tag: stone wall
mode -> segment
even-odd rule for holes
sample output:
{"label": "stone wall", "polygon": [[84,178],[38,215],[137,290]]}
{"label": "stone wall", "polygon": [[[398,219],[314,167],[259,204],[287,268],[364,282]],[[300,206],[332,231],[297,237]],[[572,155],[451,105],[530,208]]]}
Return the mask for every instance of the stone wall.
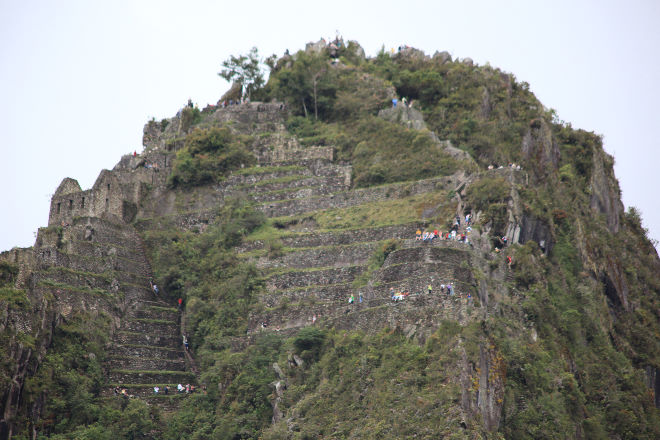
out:
{"label": "stone wall", "polygon": [[372,256],[379,246],[379,242],[371,242],[367,243],[360,243],[356,245],[338,246],[316,247],[286,254],[280,257],[273,258],[265,256],[256,259],[255,264],[260,268],[295,268],[332,267],[352,266],[366,263],[368,259]]}
{"label": "stone wall", "polygon": [[266,285],[268,290],[282,290],[294,287],[311,286],[351,282],[366,269],[364,266],[350,266],[337,268],[306,271],[291,271],[273,275],[266,280]]}
{"label": "stone wall", "polygon": [[108,170],[102,171],[91,189],[83,191],[76,180],[66,177],[59,186],[51,200],[48,225],[64,225],[72,222],[75,217],[114,217],[129,223],[136,217],[138,205],[148,191],[148,185],[161,185],[165,183],[171,164],[167,156],[162,154],[152,154],[144,156],[124,156],[112,171]]}
{"label": "stone wall", "polygon": [[296,200],[283,200],[277,203],[263,204],[258,208],[270,217],[288,216],[318,210],[336,208],[344,208],[366,203],[406,197],[426,193],[443,191],[453,187],[456,182],[457,175],[427,179],[409,183],[394,184],[348,191],[325,196]]}
{"label": "stone wall", "polygon": [[34,253],[33,248],[15,248],[8,251],[0,252],[0,260],[8,263],[17,266],[19,270],[15,284],[16,288],[24,288],[26,284],[28,274],[34,263]]}
{"label": "stone wall", "polygon": [[[421,226],[418,222],[407,224],[372,228],[356,229],[351,231],[325,232],[301,234],[297,234],[293,236],[280,238],[284,247],[306,247],[346,245],[356,243],[369,242],[390,239],[406,239],[414,236],[416,229]],[[256,249],[261,249],[264,245],[263,241],[250,241],[244,243],[237,248],[238,252],[245,252]]]}

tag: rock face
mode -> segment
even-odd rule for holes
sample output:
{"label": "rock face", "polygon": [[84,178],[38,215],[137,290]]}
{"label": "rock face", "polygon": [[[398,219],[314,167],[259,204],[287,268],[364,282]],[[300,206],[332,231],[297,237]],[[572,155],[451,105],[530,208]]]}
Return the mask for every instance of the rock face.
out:
{"label": "rock face", "polygon": [[308,42],[305,47],[305,51],[307,52],[314,53],[321,53],[327,46],[325,39],[322,39],[317,42]]}
{"label": "rock face", "polygon": [[366,55],[364,50],[360,44],[356,41],[352,40],[349,40],[348,45],[349,50],[352,50],[358,58],[362,60],[366,59]]}
{"label": "rock face", "polygon": [[[227,123],[238,133],[258,134],[250,148],[259,165],[231,173],[220,183],[177,194],[165,185],[173,157],[189,127],[183,129],[181,112],[171,119],[147,124],[144,130],[145,153],[125,156],[112,171],[103,170],[92,188],[84,192],[74,179],[63,179],[51,202],[49,227],[40,230],[34,249],[1,254],[0,259],[21,267],[16,285],[29,288],[35,303],[44,304],[34,318],[5,316],[1,325],[28,328],[38,325],[42,334],[34,352],[12,341],[12,355],[17,367],[11,388],[2,392],[4,420],[11,420],[19,404],[24,378],[34,373],[47,347],[54,327],[76,310],[103,312],[113,316],[112,346],[106,367],[107,383],[103,396],[114,386],[130,386],[133,394],[171,410],[151,391],[155,384],[195,383],[194,359],[182,347],[181,316],[173,306],[155,296],[148,287],[152,271],[138,231],[158,230],[158,218],[165,217],[179,229],[204,231],[227,199],[241,195],[272,220],[282,234],[276,239],[283,251],[267,240],[246,241],[235,250],[262,270],[265,289],[260,298],[261,305],[248,316],[248,334],[231,341],[236,350],[250,344],[258,333],[269,332],[289,336],[310,325],[344,330],[380,331],[385,327],[399,330],[406,337],[423,343],[446,322],[473,329],[484,325],[490,313],[500,313],[498,301],[504,295],[513,302],[512,274],[492,251],[488,231],[474,231],[467,243],[447,240],[422,241],[414,239],[415,229],[428,226],[425,221],[323,230],[312,215],[320,210],[358,207],[391,200],[453,193],[452,210],[462,217],[465,188],[485,174],[501,176],[510,188],[507,235],[513,244],[535,240],[547,255],[554,245],[551,224],[523,210],[516,190],[531,177],[538,182],[550,182],[557,173],[559,150],[548,125],[542,120],[533,120],[522,142],[525,170],[504,169],[440,176],[412,182],[357,189],[351,187],[351,166],[335,162],[333,146],[303,146],[283,129],[288,113],[282,103],[252,103],[214,109],[203,115],[199,128]],[[485,431],[495,432],[501,424],[506,370],[496,346],[481,340],[469,354],[459,341],[454,383],[461,391],[456,406],[464,419],[476,420]],[[609,229],[617,231],[622,209],[613,177],[608,171],[607,156],[594,155],[591,207],[606,217]],[[607,296],[611,301],[628,309],[628,291],[620,264],[614,261],[601,273]],[[278,377],[272,384],[273,424],[287,419],[287,374],[276,364],[272,366]],[[379,117],[418,130],[428,130],[420,111],[402,105],[379,111]],[[105,292],[99,296],[57,292],[58,304],[45,304],[53,289],[48,283]],[[472,162],[470,155],[428,132],[438,145],[454,157]],[[420,207],[419,219],[437,216],[438,204]],[[292,353],[288,360],[289,369],[303,369],[303,359]],[[422,52],[405,48],[400,56],[425,57]],[[657,370],[648,370],[649,382],[658,389]],[[484,88],[482,111],[488,113],[490,96]],[[325,49],[324,41],[307,47],[311,52]],[[451,59],[448,53],[433,55],[443,63]],[[11,430],[11,423],[5,421],[0,435]],[[391,247],[384,258],[381,252],[385,243]],[[372,263],[375,254],[382,257],[379,265]],[[467,232],[464,223],[457,232]],[[440,288],[451,284],[451,291]]]}
{"label": "rock face", "polygon": [[426,124],[421,113],[415,109],[402,104],[395,107],[379,110],[378,116],[391,122],[397,122],[409,128],[419,130],[423,130],[427,129]]}
{"label": "rock face", "polygon": [[451,55],[446,51],[438,52],[436,51],[433,56],[433,60],[437,60],[438,61],[442,64],[453,61],[452,60]]}
{"label": "rock face", "polygon": [[523,138],[522,145],[522,151],[525,162],[526,168],[531,170],[536,182],[544,182],[548,179],[556,175],[560,155],[558,146],[547,123],[542,119],[536,119],[531,122],[527,132]]}
{"label": "rock face", "polygon": [[[4,331],[11,329],[33,335],[35,340],[34,348],[28,350],[17,339],[10,343],[10,356],[16,366],[9,388],[2,391],[2,419],[0,430],[4,439],[15,429],[15,415],[26,403],[22,401],[22,391],[25,379],[35,373],[51,342],[55,329],[69,318],[82,312],[92,319],[102,315],[110,317],[113,330],[125,326],[145,334],[150,333],[153,325],[146,320],[130,320],[152,296],[148,284],[150,269],[141,245],[141,240],[131,226],[112,216],[101,215],[100,217],[76,217],[64,227],[40,228],[33,250],[29,252],[10,251],[1,255],[0,260],[18,265],[22,279],[15,286],[25,288],[33,309],[6,317],[2,325]],[[130,369],[131,354],[127,350],[119,363],[113,357],[108,364],[108,378],[112,378],[112,368]],[[136,363],[136,367],[146,370],[173,369],[176,361],[169,359],[157,364]],[[30,414],[36,421],[41,416],[42,400],[31,402]],[[160,334],[172,333],[179,348],[178,327],[156,328]],[[75,191],[78,183],[66,179],[60,187]],[[54,200],[77,193],[61,191],[53,196]],[[47,399],[48,395],[44,394],[41,399]],[[122,346],[115,342],[114,348]],[[168,305],[160,302],[161,307]]]}
{"label": "rock face", "polygon": [[[620,217],[623,213],[623,205],[620,198],[620,192],[617,181],[611,173],[613,160],[609,155],[600,149],[594,149],[593,158],[593,168],[591,180],[591,187],[592,191],[591,200],[591,208],[595,211],[605,216],[608,229],[613,233],[618,233],[620,224]],[[604,164],[607,160],[609,164],[607,171]]]}
{"label": "rock face", "polygon": [[519,235],[516,241],[523,244],[530,240],[535,241],[546,255],[551,252],[553,245],[553,241],[551,232],[549,226],[543,221],[530,214],[524,215],[520,224]]}
{"label": "rock face", "polygon": [[462,160],[473,161],[469,153],[454,147],[449,140],[440,140],[434,132],[429,131],[421,112],[409,105],[402,104],[392,108],[383,109],[378,112],[378,117],[382,118],[388,121],[399,123],[411,129],[428,131],[429,135],[438,145],[442,149],[456,159]]}
{"label": "rock face", "polygon": [[428,58],[422,50],[407,46],[400,47],[398,52],[395,56],[412,60],[423,60]]}

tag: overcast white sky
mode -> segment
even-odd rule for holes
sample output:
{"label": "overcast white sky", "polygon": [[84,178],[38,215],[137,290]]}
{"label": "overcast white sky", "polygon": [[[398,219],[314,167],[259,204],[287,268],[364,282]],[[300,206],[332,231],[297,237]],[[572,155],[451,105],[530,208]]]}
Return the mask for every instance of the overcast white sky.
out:
{"label": "overcast white sky", "polygon": [[371,57],[380,49],[409,44],[431,54],[436,50],[448,50],[456,58],[471,57],[477,64],[489,63],[527,82],[545,106],[556,109],[560,118],[574,126],[604,135],[605,149],[616,157],[616,174],[621,184],[625,206],[638,206],[652,238],[660,239],[660,171],[660,138],[655,131],[660,121],[660,57],[660,2],[655,0],[603,1],[440,1],[390,1],[368,2],[336,0],[329,2],[289,1],[261,1],[239,2],[191,0],[187,1],[0,0],[0,251],[33,245],[37,228],[47,224],[50,197],[64,177],[73,177],[86,189],[91,187],[102,168],[111,169],[124,154],[141,149],[142,127],[151,118],[171,117],[190,98],[201,107],[216,102],[228,86],[217,74],[223,60],[257,46],[262,55],[302,49],[306,42],[335,35],[337,29],[345,38],[359,41]]}

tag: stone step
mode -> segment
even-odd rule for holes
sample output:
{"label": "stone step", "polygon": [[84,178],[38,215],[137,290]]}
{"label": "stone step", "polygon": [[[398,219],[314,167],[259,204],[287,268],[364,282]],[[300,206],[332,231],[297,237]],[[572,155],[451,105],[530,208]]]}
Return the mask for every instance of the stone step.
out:
{"label": "stone step", "polygon": [[221,184],[222,190],[227,193],[234,192],[243,192],[253,195],[285,190],[294,190],[304,188],[334,188],[334,192],[346,189],[344,176],[317,176],[297,174],[293,174],[279,178],[238,185],[229,185]]}
{"label": "stone step", "polygon": [[[152,397],[162,399],[177,397],[178,398],[184,398],[191,395],[190,393],[180,392],[177,391],[177,387],[178,383],[165,383],[143,384],[130,384],[108,383],[106,387],[102,389],[100,395],[103,397],[115,397],[114,390],[115,386],[126,389],[128,395],[140,398],[148,398]],[[184,387],[188,384],[195,386],[195,390],[192,394],[198,392],[202,392],[197,385],[196,382],[183,382],[181,383]],[[159,386],[159,393],[155,396],[154,391],[155,386]],[[169,390],[168,394],[165,394],[165,387],[168,386]],[[121,394],[117,396],[117,398],[122,398]]]}
{"label": "stone step", "polygon": [[107,243],[102,243],[84,240],[77,240],[71,242],[70,246],[73,251],[81,255],[86,255],[101,258],[112,257],[127,260],[132,262],[137,266],[145,269],[149,267],[148,262],[143,259],[143,252],[133,242]]}
{"label": "stone step", "polygon": [[414,195],[443,191],[453,187],[455,176],[446,176],[420,180],[415,182],[391,184],[375,187],[339,192],[331,195],[314,197],[303,199],[292,199],[258,205],[257,207],[269,217],[275,217],[290,216],[318,210],[334,208],[343,208],[390,199],[402,198]]}
{"label": "stone step", "polygon": [[154,306],[147,306],[137,311],[136,317],[144,319],[151,319],[166,320],[174,322],[178,322],[179,318],[179,312],[175,309],[168,307],[167,308]]}
{"label": "stone step", "polygon": [[[392,301],[389,296],[377,298],[365,298],[363,302],[350,305],[343,301],[339,303],[328,303],[307,305],[303,307],[265,311],[250,317],[248,334],[253,335],[262,332],[276,332],[280,334],[289,334],[300,328],[313,325],[325,327],[339,327],[347,329],[371,329],[388,325],[394,328],[402,323],[407,325],[417,322],[421,319],[425,319],[430,323],[435,323],[442,319],[450,319],[462,321],[467,318],[469,314],[475,310],[474,301],[457,295],[451,296],[440,294],[420,294],[407,296],[403,301]],[[372,319],[368,315],[378,315],[379,319]],[[261,326],[262,321],[268,324],[265,328]],[[316,322],[312,319],[316,314]]]}
{"label": "stone step", "polygon": [[103,397],[100,398],[100,404],[103,405],[118,399],[139,399],[145,402],[149,405],[157,406],[161,410],[161,415],[164,413],[169,413],[178,410],[180,404],[188,395],[184,394],[178,395],[170,393],[166,395],[161,392],[155,396],[152,391],[152,395],[143,395],[130,397],[114,396],[112,390],[108,393],[102,393]]}
{"label": "stone step", "polygon": [[260,257],[256,259],[255,263],[258,268],[298,268],[300,269],[318,267],[342,267],[360,265],[365,264],[378,248],[382,244],[379,242],[369,242],[350,245],[330,246],[325,246],[291,252],[276,258]]}
{"label": "stone step", "polygon": [[125,370],[110,370],[108,374],[108,380],[110,383],[131,384],[144,384],[177,383],[190,383],[195,381],[194,373],[181,371],[167,371],[163,370],[157,371],[151,371],[147,370],[143,371]]}
{"label": "stone step", "polygon": [[[295,248],[300,247],[310,247],[336,245],[345,245],[364,242],[370,242],[388,239],[406,239],[413,238],[416,230],[421,226],[417,223],[406,223],[406,224],[348,230],[329,231],[308,233],[295,234],[281,238],[282,246]],[[264,248],[264,242],[260,240],[255,241],[247,241],[236,249],[240,252],[246,252],[252,250]]]}
{"label": "stone step", "polygon": [[162,290],[158,296],[152,290],[148,284],[135,287],[130,291],[130,296],[127,294],[126,298],[127,302],[132,303],[135,309],[139,308],[140,309],[145,305],[163,305],[170,306],[170,304],[165,302],[163,298],[163,294]]}
{"label": "stone step", "polygon": [[146,370],[151,371],[163,370],[168,371],[185,371],[186,368],[185,359],[164,359],[140,357],[117,357],[113,356],[108,359],[106,363],[107,368],[115,370],[138,370],[142,371]]}
{"label": "stone step", "polygon": [[116,332],[113,340],[115,344],[140,345],[147,345],[155,347],[164,347],[176,349],[182,348],[182,339],[179,335],[169,334],[165,335],[159,334],[151,334],[136,332],[132,332],[120,330]]}
{"label": "stone step", "polygon": [[147,319],[139,319],[130,319],[123,321],[122,330],[133,332],[141,332],[147,334],[172,335],[178,334],[178,322],[174,321],[163,321]]}
{"label": "stone step", "polygon": [[[327,195],[346,189],[344,186],[312,186],[310,187],[303,187],[289,188],[277,191],[269,192],[256,192],[258,193],[248,192],[248,198],[255,203],[276,203],[280,201],[294,199],[303,199]],[[230,193],[227,195],[238,194],[236,193]]]}
{"label": "stone step", "polygon": [[335,284],[315,286],[307,286],[299,288],[268,293],[261,296],[260,301],[268,307],[275,307],[279,306],[283,303],[297,303],[304,299],[314,301],[339,301],[350,296],[353,293],[357,294],[350,283],[343,283],[339,284]]}
{"label": "stone step", "polygon": [[157,308],[162,308],[167,309],[172,311],[176,311],[176,307],[172,304],[161,298],[161,296],[156,296],[149,289],[149,297],[141,301],[140,302],[140,310],[142,310],[154,307]]}
{"label": "stone step", "polygon": [[361,265],[359,266],[351,266],[336,268],[324,268],[313,270],[296,270],[272,275],[266,279],[266,286],[268,291],[285,290],[298,287],[324,285],[345,283],[349,283],[366,270],[366,266]]}
{"label": "stone step", "polygon": [[120,357],[127,356],[150,358],[180,360],[184,359],[183,347],[176,347],[176,348],[139,345],[120,344],[118,345],[113,345],[108,351],[108,355]]}

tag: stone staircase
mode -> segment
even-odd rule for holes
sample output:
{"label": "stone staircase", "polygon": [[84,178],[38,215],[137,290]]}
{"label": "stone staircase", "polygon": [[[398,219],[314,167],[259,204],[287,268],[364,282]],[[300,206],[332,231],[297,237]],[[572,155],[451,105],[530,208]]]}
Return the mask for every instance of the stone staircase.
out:
{"label": "stone staircase", "polygon": [[[370,228],[319,230],[315,224],[311,223],[284,232],[279,240],[287,251],[278,256],[269,256],[264,241],[245,241],[237,250],[264,271],[266,291],[260,299],[265,308],[249,317],[249,335],[264,331],[288,332],[309,325],[328,325],[340,328],[355,328],[382,327],[386,322],[393,327],[407,327],[412,322],[436,323],[442,319],[455,319],[465,323],[474,308],[468,303],[467,294],[476,295],[476,284],[469,269],[471,253],[467,244],[437,240],[432,243],[422,243],[413,239],[418,223],[395,224]],[[457,188],[464,176],[460,174],[433,178],[411,183],[394,184],[355,190],[349,188],[349,183],[337,175],[345,172],[332,163],[330,158],[317,158],[312,160],[262,161],[258,167],[236,173],[223,182],[221,190],[226,197],[242,190],[268,217],[299,216],[322,209],[349,208],[376,202]],[[355,281],[368,272],[370,259],[388,239],[398,239],[402,247],[390,255],[383,267],[370,275],[371,281],[366,285]],[[411,296],[403,302],[391,302],[390,290],[411,292]],[[452,296],[439,293],[441,284],[452,282],[456,295]],[[357,303],[349,306],[347,301],[352,293]],[[426,289],[430,282],[435,291],[430,297]],[[301,187],[317,185],[312,191],[304,192]],[[295,150],[287,157],[294,157],[299,153]],[[259,167],[269,172],[259,174]],[[361,292],[364,302],[358,303]]]}
{"label": "stone staircase", "polygon": [[[271,255],[268,244],[260,240],[248,240],[237,248],[240,257],[253,261],[264,274],[265,292],[260,299],[264,308],[249,317],[249,334],[265,331],[289,331],[318,322],[342,328],[382,327],[386,323],[394,327],[422,321],[432,326],[441,319],[454,319],[464,322],[471,316],[468,293],[475,297],[477,290],[470,268],[473,251],[463,243],[440,241],[425,243],[414,240],[414,232],[420,226],[418,222],[367,227],[341,228],[322,230],[313,222],[305,222],[305,216],[317,211],[349,209],[387,201],[431,194],[459,192],[472,177],[463,172],[420,180],[351,190],[351,166],[333,162],[333,147],[304,147],[286,132],[283,125],[287,115],[277,104],[252,104],[219,109],[208,118],[207,124],[230,121],[238,132],[258,135],[252,148],[259,165],[234,171],[219,184],[185,193],[185,197],[171,197],[171,207],[147,208],[141,213],[141,229],[158,228],[158,216],[167,211],[168,223],[186,229],[201,230],[214,219],[213,210],[229,197],[244,196],[267,216],[284,222],[278,238],[284,251]],[[388,239],[400,240],[399,249],[389,255],[383,266],[374,271],[369,266],[371,258]],[[409,299],[395,303],[390,300],[390,290],[411,292]],[[163,136],[168,136],[169,127],[163,134],[155,133],[149,148],[165,145]],[[440,293],[440,284],[454,284],[455,296]],[[349,307],[346,302],[351,294],[358,300],[360,292],[364,301]],[[433,285],[433,294],[427,294],[428,283]]]}
{"label": "stone staircase", "polygon": [[[167,411],[174,410],[183,396],[177,393],[177,385],[196,384],[195,376],[187,366],[180,330],[180,315],[175,306],[155,295],[150,289],[148,280],[151,276],[151,271],[142,240],[136,231],[132,231],[132,240],[135,245],[133,257],[144,263],[139,269],[144,283],[141,288],[133,290],[125,299],[126,309],[121,325],[114,335],[107,363],[108,387],[104,392],[104,396],[112,396],[114,387],[126,388],[128,395],[138,397]],[[156,395],[153,390],[157,385],[161,391]],[[166,385],[170,389],[167,396],[164,392]]]}
{"label": "stone staircase", "polygon": [[[413,238],[403,241],[403,248],[391,253],[382,267],[371,275],[371,283],[355,288],[352,282],[367,269],[366,264],[336,268],[316,268],[304,270],[295,269],[268,277],[266,281],[267,293],[262,296],[262,302],[268,308],[250,317],[250,328],[252,332],[264,331],[260,324],[267,323],[266,330],[282,330],[302,327],[314,324],[315,315],[319,324],[345,328],[356,328],[381,327],[386,323],[393,327],[405,327],[409,321],[416,322],[421,319],[429,323],[437,322],[442,319],[452,319],[463,323],[469,316],[468,307],[473,300],[468,300],[468,292],[474,297],[476,293],[476,283],[469,268],[472,255],[469,246],[459,242],[436,241],[432,243],[416,242]],[[392,302],[391,290],[411,293],[403,302]],[[439,291],[442,283],[454,285],[454,295]],[[350,306],[347,301],[352,293],[356,303]],[[358,243],[350,248],[360,249],[356,254],[363,252]],[[428,295],[428,284],[432,284],[433,292]],[[364,248],[370,248],[370,243],[365,243]],[[360,292],[364,302],[359,302]],[[357,318],[356,313],[364,316]]]}
{"label": "stone staircase", "polygon": [[[111,398],[115,386],[125,387],[130,395],[138,396],[167,410],[176,407],[176,384],[195,383],[195,376],[187,369],[179,327],[179,313],[175,306],[154,295],[148,283],[152,273],[140,236],[132,227],[109,218],[79,217],[62,229],[61,237],[53,238],[44,229],[39,247],[40,268],[32,277],[35,285],[53,291],[64,314],[71,310],[103,309],[112,316],[121,317],[114,323],[118,327],[112,335],[105,366],[108,382],[101,394],[101,398]],[[171,396],[153,396],[153,388],[156,384],[162,388],[167,385],[174,390]]]}

